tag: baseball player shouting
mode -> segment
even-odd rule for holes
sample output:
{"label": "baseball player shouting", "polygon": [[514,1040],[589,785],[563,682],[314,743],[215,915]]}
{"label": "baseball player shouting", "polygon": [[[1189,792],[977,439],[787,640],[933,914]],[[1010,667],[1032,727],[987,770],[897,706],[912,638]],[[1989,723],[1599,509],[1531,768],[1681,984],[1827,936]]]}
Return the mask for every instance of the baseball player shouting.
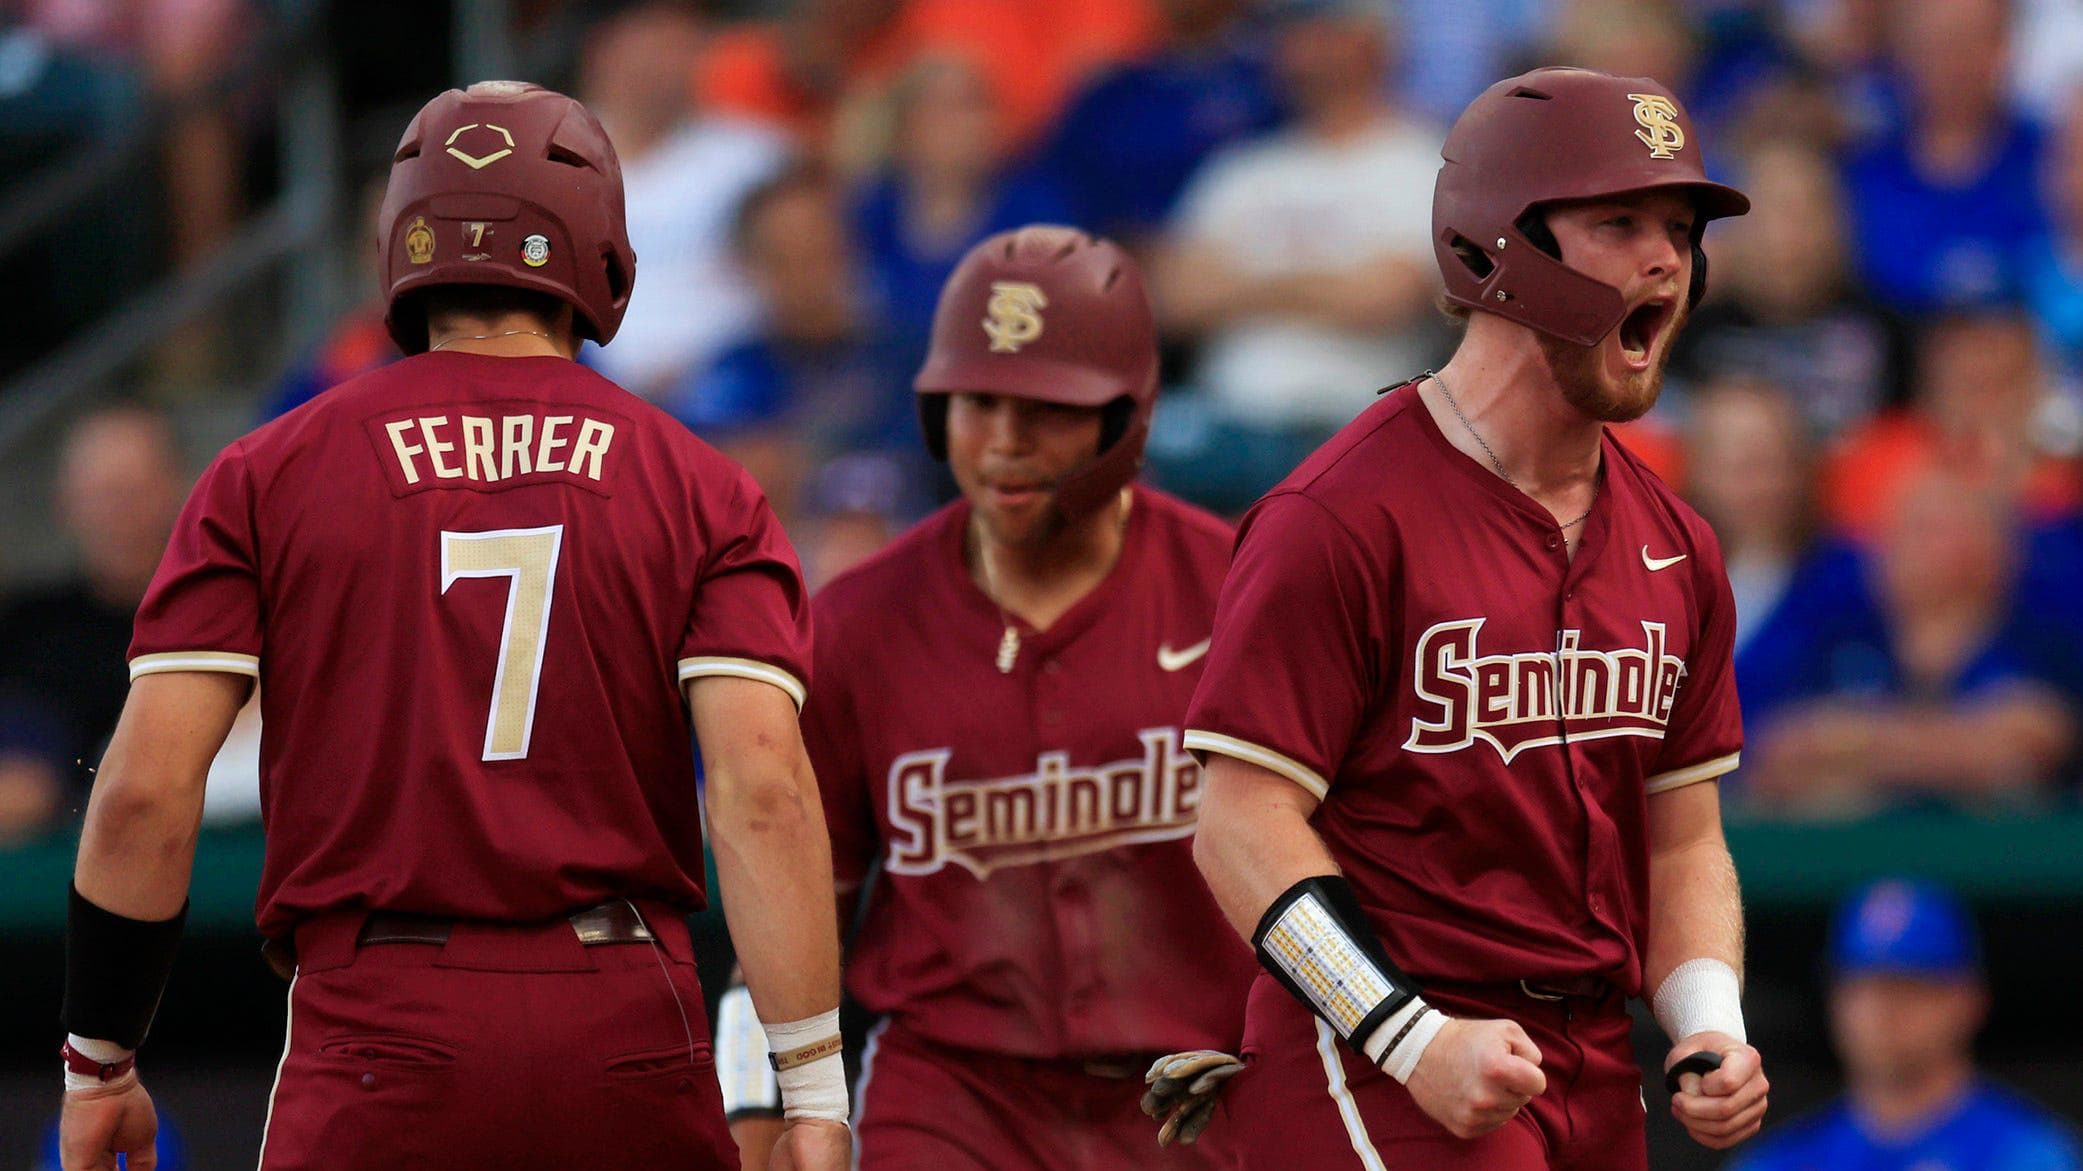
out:
{"label": "baseball player shouting", "polygon": [[1247,1009],[1247,1071],[1230,1084],[1228,1107],[1249,1164],[1485,1171],[1645,1168],[1642,1105],[1624,998],[1646,993],[1673,1044],[1674,1115],[1699,1143],[1725,1148],[1757,1130],[1768,1089],[1739,1008],[1742,908],[1720,825],[1716,778],[1736,765],[1741,736],[1730,663],[1734,613],[1719,551],[1708,526],[1603,430],[1650,409],[1674,338],[1704,285],[1699,243],[1706,220],[1747,210],[1742,194],[1707,180],[1691,121],[1658,82],[1546,68],[1495,85],[1471,104],[1447,136],[1434,199],[1434,236],[1448,300],[1467,313],[1465,338],[1444,371],[1393,388],[1252,509],[1243,527],[1184,742],[1209,760],[1196,858],[1233,922],[1253,940],[1263,968]]}
{"label": "baseball player shouting", "polygon": [[131,690],[89,805],[71,899],[65,1006],[64,1168],[113,1168],[119,1150],[150,1167],[154,1110],[131,1065],[166,980],[181,925],[207,766],[255,680],[263,684],[262,811],[268,840],[257,922],[277,952],[294,952],[288,1032],[259,1160],[267,1171],[468,1165],[552,1169],[604,1166],[734,1168],[683,916],[705,900],[689,718],[705,753],[708,820],[742,964],[769,1020],[791,1122],[775,1165],[837,1170],[850,1154],[836,1024],[837,945],[826,834],[796,722],[809,674],[808,603],[794,555],[752,479],[660,412],[571,361],[580,339],[613,339],[634,279],[617,157],[596,119],[572,99],[530,85],[493,81],[437,96],[410,124],[396,154],[380,228],[390,332],[410,358],[341,386],[229,446],[200,479],[137,618]]}
{"label": "baseball player shouting", "polygon": [[[1231,538],[1227,525],[1160,493],[1134,485],[1158,385],[1155,331],[1137,265],[1121,248],[1063,227],[1030,227],[979,243],[942,290],[929,354],[915,382],[930,449],[949,463],[963,497],[821,592],[815,602],[817,685],[804,712],[805,739],[820,776],[842,898],[850,907],[871,867],[880,867],[846,966],[848,991],[882,1018],[863,1055],[856,1120],[862,1169],[1054,1171],[1229,1166],[1218,1136],[1160,1150],[1136,1104],[1151,1057],[1175,1049],[1235,1050],[1254,966],[1189,861],[1202,773],[1180,742],[1181,722],[1204,659]],[[1208,1118],[1174,1115],[1189,1134]]]}

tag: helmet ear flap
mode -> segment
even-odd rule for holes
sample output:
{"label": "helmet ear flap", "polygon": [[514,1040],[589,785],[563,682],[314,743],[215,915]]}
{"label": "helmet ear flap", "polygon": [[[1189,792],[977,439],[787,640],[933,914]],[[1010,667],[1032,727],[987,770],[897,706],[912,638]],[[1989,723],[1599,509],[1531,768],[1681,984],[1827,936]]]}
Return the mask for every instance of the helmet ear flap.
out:
{"label": "helmet ear flap", "polygon": [[917,395],[919,414],[926,447],[930,455],[937,461],[947,462],[947,429],[948,395],[935,393]]}
{"label": "helmet ear flap", "polygon": [[1699,232],[1695,230],[1695,238],[1691,246],[1693,263],[1688,292],[1687,309],[1695,308],[1704,295],[1707,287],[1708,259],[1698,239]]}

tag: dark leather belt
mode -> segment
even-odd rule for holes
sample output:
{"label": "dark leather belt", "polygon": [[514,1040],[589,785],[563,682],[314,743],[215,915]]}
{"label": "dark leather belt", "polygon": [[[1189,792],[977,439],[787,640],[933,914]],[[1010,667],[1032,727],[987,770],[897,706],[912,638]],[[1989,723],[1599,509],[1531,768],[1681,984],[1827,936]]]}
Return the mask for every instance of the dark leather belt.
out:
{"label": "dark leather belt", "polygon": [[[629,943],[652,942],[655,937],[638,911],[627,902],[614,901],[572,912],[567,919],[583,946]],[[393,912],[374,912],[367,917],[356,938],[357,947],[387,944],[446,944],[458,919]]]}
{"label": "dark leather belt", "polygon": [[1581,976],[1570,978],[1535,981],[1522,979],[1518,986],[1525,995],[1534,999],[1546,1001],[1558,1001],[1568,999],[1603,999],[1611,990],[1612,986],[1604,979],[1594,976]]}

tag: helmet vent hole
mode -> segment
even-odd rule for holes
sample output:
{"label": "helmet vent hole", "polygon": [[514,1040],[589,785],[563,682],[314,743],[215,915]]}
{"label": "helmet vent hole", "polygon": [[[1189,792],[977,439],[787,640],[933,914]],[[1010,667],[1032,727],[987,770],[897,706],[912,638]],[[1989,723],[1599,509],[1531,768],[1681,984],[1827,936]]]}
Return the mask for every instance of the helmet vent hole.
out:
{"label": "helmet vent hole", "polygon": [[1101,285],[1101,292],[1110,291],[1121,277],[1121,269],[1117,266],[1109,269]]}
{"label": "helmet vent hole", "polygon": [[1551,94],[1525,86],[1521,86],[1514,89],[1508,96],[1516,98],[1523,98],[1544,101],[1552,100]]}
{"label": "helmet vent hole", "polygon": [[551,162],[583,169],[593,169],[593,164],[581,154],[563,146],[553,143],[547,149],[547,159]]}
{"label": "helmet vent hole", "polygon": [[1457,234],[1450,242],[1449,246],[1462,263],[1478,280],[1485,279],[1494,271],[1495,265],[1487,254],[1473,242]]}
{"label": "helmet vent hole", "polygon": [[1559,243],[1549,229],[1543,212],[1537,209],[1528,211],[1513,225],[1534,246],[1551,257],[1560,260],[1561,256]]}
{"label": "helmet vent hole", "polygon": [[394,156],[393,160],[394,164],[419,157],[421,153],[421,144],[419,140],[415,139],[401,144]]}

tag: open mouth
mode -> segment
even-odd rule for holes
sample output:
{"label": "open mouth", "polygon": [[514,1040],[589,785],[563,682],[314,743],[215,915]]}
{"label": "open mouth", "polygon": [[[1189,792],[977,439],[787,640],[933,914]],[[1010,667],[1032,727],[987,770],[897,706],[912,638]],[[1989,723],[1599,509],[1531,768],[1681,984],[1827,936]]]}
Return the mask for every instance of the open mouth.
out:
{"label": "open mouth", "polygon": [[1639,305],[1624,318],[1618,329],[1618,338],[1624,355],[1630,364],[1639,368],[1646,367],[1652,347],[1672,315],[1673,303],[1669,298],[1656,298]]}

